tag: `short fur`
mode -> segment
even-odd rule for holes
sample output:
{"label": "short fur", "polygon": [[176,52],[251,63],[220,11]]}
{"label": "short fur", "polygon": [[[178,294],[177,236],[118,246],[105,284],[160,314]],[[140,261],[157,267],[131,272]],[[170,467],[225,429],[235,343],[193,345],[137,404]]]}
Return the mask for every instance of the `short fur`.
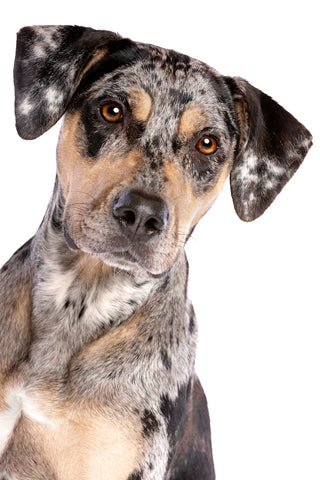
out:
{"label": "short fur", "polygon": [[[211,449],[211,437],[206,399],[194,369],[197,334],[195,315],[187,294],[188,267],[184,247],[195,226],[213,203],[229,174],[234,205],[241,219],[251,221],[263,213],[300,165],[312,143],[310,133],[277,103],[242,79],[225,77],[203,63],[179,53],[125,39],[111,32],[72,26],[25,27],[18,33],[15,71],[17,129],[22,138],[33,139],[44,133],[64,115],[57,151],[57,175],[53,196],[38,232],[3,266],[0,276],[0,480],[91,480],[211,480],[215,478]],[[103,105],[111,105],[122,114],[116,122],[106,120],[101,113]],[[199,141],[209,137],[214,139],[218,149],[207,155],[199,150]]]}

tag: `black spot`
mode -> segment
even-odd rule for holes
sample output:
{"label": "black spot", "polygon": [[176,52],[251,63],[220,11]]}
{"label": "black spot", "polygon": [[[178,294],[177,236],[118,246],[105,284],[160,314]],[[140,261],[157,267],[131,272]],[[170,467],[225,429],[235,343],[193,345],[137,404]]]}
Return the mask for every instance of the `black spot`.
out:
{"label": "black spot", "polygon": [[182,147],[183,143],[180,138],[179,138],[177,134],[174,134],[173,138],[172,139],[172,148],[174,153],[176,154],[179,150]]}
{"label": "black spot", "polygon": [[80,310],[78,317],[80,319],[83,315],[86,309],[86,305],[84,303]]}
{"label": "black spot", "polygon": [[168,274],[165,278],[165,279],[162,285],[161,284],[161,289],[162,291],[166,290],[170,280],[170,278]]}
{"label": "black spot", "polygon": [[67,309],[69,308],[71,301],[70,303],[70,299],[67,299],[64,305],[64,308]]}
{"label": "black spot", "polygon": [[155,69],[155,64],[154,62],[150,62],[148,63],[143,66],[144,70],[146,70],[148,72],[154,71]]}
{"label": "black spot", "polygon": [[268,173],[268,169],[266,163],[263,162],[259,162],[256,168],[256,172],[260,177],[264,176]]}
{"label": "black spot", "polygon": [[172,364],[170,357],[169,358],[167,350],[163,349],[161,349],[161,359],[163,364],[167,370],[171,370]]}
{"label": "black spot", "polygon": [[131,299],[128,301],[128,303],[129,305],[137,307],[135,306],[138,306],[138,304],[135,300]]}
{"label": "black spot", "polygon": [[192,334],[194,330],[195,324],[195,318],[194,309],[192,308],[190,313],[189,324],[189,330],[190,334]]}
{"label": "black spot", "polygon": [[161,400],[160,409],[166,421],[167,433],[170,441],[170,445],[174,446],[179,439],[182,433],[186,415],[186,405],[189,394],[190,394],[191,382],[179,388],[178,394],[176,400],[171,400],[166,394],[161,396]]}
{"label": "black spot", "polygon": [[26,259],[29,258],[31,251],[31,245],[32,239],[29,239],[28,241],[15,252],[14,255],[16,258],[18,260],[23,263],[25,263]]}
{"label": "black spot", "polygon": [[145,436],[149,436],[151,435],[159,430],[159,424],[154,414],[149,410],[145,409],[143,415],[141,419],[143,428],[143,432]]}
{"label": "black spot", "polygon": [[3,273],[7,271],[9,267],[9,263],[7,263],[4,265],[3,266],[0,271],[0,273]]}
{"label": "black spot", "polygon": [[149,336],[147,341],[150,343],[153,339],[153,336],[151,335]]}
{"label": "black spot", "polygon": [[137,471],[133,473],[128,477],[128,480],[142,480],[143,472],[144,471]]}
{"label": "black spot", "polygon": [[62,229],[62,221],[61,221],[63,206],[61,205],[61,201],[59,201],[57,205],[56,205],[52,214],[51,221],[51,225],[54,231],[60,232]]}
{"label": "black spot", "polygon": [[173,88],[170,88],[169,91],[169,95],[171,96],[175,103],[180,104],[178,105],[184,106],[192,101],[193,97],[191,93]]}

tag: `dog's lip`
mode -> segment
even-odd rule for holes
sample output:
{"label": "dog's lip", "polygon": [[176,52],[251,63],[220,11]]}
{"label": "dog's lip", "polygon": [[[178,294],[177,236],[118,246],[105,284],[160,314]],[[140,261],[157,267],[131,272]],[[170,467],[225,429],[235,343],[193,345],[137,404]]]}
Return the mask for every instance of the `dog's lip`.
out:
{"label": "dog's lip", "polygon": [[63,224],[63,233],[66,241],[69,247],[73,250],[79,250],[79,248],[74,241],[69,232],[69,230],[66,222],[64,219]]}
{"label": "dog's lip", "polygon": [[121,250],[117,251],[113,251],[112,254],[117,257],[120,257],[121,259],[128,260],[131,262],[135,263],[139,263],[139,260],[128,250]]}

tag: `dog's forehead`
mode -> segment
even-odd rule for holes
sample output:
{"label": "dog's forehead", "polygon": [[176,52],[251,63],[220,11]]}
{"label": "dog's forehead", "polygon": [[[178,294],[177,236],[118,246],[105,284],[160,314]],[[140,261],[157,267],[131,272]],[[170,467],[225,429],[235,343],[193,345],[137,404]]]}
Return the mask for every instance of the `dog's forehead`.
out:
{"label": "dog's forehead", "polygon": [[178,111],[188,103],[200,103],[204,105],[216,105],[225,103],[224,98],[227,94],[222,75],[204,63],[177,52],[145,44],[136,44],[128,56],[130,61],[121,63],[120,55],[117,63],[117,53],[106,59],[106,71],[102,76],[100,71],[100,78],[93,78],[89,93],[99,95],[103,92],[126,95],[139,90],[146,92],[151,98],[154,104],[169,105]]}

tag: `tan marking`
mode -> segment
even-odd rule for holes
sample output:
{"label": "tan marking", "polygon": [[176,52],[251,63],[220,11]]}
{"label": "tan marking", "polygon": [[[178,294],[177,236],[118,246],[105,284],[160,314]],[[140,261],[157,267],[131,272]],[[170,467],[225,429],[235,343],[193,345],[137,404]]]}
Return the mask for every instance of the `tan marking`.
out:
{"label": "tan marking", "polygon": [[201,107],[196,105],[187,106],[182,114],[180,121],[179,129],[182,136],[190,137],[196,133],[204,129],[207,125],[207,119]]}
{"label": "tan marking", "polygon": [[220,172],[212,189],[200,196],[196,196],[193,191],[190,183],[185,176],[183,176],[178,167],[173,162],[166,164],[165,173],[167,179],[166,190],[166,196],[170,199],[169,203],[170,213],[171,217],[175,218],[175,223],[174,227],[178,233],[181,240],[183,235],[187,235],[191,229],[211,207],[221,190],[231,170],[231,166],[229,162],[225,163]]}
{"label": "tan marking", "polygon": [[[125,415],[103,405],[87,405],[82,407],[71,404],[65,404],[58,407],[50,401],[46,405],[41,404],[42,412],[50,419],[50,424],[40,423],[26,416],[21,417],[20,427],[15,433],[15,445],[28,445],[31,437],[34,455],[42,465],[51,465],[50,471],[60,480],[72,480],[76,479],[89,480],[126,480],[133,471],[137,469],[145,446],[141,430],[141,422],[138,416],[134,416],[127,413]],[[14,452],[19,458],[19,465],[27,464],[29,459],[22,451]]]}
{"label": "tan marking", "polygon": [[81,74],[83,76],[82,77],[97,63],[101,60],[109,53],[109,49],[105,47],[97,50],[89,61],[86,65],[84,69]]}
{"label": "tan marking", "polygon": [[41,443],[44,447],[44,454],[54,467],[58,480],[73,480],[77,478],[85,480],[126,480],[137,467],[141,454],[142,440],[139,431],[142,427],[134,419],[127,417],[118,418],[112,411],[106,411],[104,415],[84,409],[80,409],[69,413],[68,417],[59,419],[55,429],[42,428],[42,438]]}
{"label": "tan marking", "polygon": [[112,329],[103,336],[86,347],[77,355],[73,358],[70,369],[76,369],[77,363],[84,363],[87,367],[91,363],[93,369],[101,357],[105,358],[106,351],[110,357],[115,354],[120,350],[125,351],[131,351],[136,340],[135,340],[139,334],[138,327],[141,317],[143,320],[143,309],[142,309],[125,322],[119,325],[116,329]]}
{"label": "tan marking", "polygon": [[64,122],[59,141],[57,152],[57,167],[60,180],[66,199],[65,219],[69,219],[68,226],[71,236],[76,242],[79,231],[81,219],[96,210],[103,211],[108,208],[120,186],[123,189],[130,184],[137,171],[142,159],[142,154],[138,150],[134,150],[124,155],[118,152],[103,154],[93,162],[81,156],[77,142],[80,119],[79,112],[71,116],[67,116]]}
{"label": "tan marking", "polygon": [[140,121],[147,121],[151,112],[152,104],[152,100],[150,96],[146,91],[142,90],[131,91],[128,98],[129,104],[132,110],[132,112],[136,119]]}

